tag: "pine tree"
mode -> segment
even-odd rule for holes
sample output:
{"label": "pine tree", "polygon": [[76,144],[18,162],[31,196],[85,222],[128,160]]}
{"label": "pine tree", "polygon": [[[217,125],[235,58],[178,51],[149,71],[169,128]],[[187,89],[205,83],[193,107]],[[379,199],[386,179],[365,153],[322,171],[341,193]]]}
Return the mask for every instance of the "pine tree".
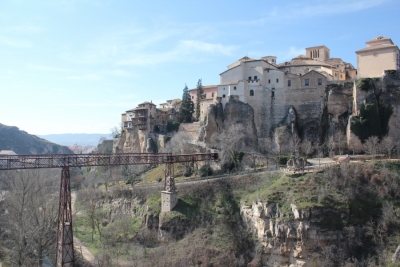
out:
{"label": "pine tree", "polygon": [[196,109],[196,120],[199,120],[200,116],[200,104],[201,100],[205,97],[204,92],[202,85],[202,81],[200,78],[197,85],[197,92]]}
{"label": "pine tree", "polygon": [[185,87],[183,90],[182,102],[179,113],[179,121],[182,123],[192,122],[192,115],[194,112],[194,104],[191,100],[189,92],[187,85],[185,85]]}

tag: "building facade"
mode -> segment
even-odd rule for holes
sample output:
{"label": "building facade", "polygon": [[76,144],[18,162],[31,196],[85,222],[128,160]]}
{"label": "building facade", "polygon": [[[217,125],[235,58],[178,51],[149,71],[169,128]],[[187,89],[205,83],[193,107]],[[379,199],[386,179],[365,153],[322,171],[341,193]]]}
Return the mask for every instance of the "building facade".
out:
{"label": "building facade", "polygon": [[357,56],[358,73],[357,78],[377,77],[381,77],[385,70],[400,70],[400,54],[398,46],[394,44],[390,38],[379,36],[367,42],[366,43],[367,47],[362,49],[355,52]]}

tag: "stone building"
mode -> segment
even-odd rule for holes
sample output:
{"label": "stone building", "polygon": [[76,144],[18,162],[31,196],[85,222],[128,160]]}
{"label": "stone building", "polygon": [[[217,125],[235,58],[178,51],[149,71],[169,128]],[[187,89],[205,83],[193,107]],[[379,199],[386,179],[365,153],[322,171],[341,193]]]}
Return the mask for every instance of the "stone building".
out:
{"label": "stone building", "polygon": [[278,66],[279,69],[287,72],[295,74],[302,75],[312,70],[317,71],[321,73],[326,77],[328,81],[337,81],[354,80],[357,74],[357,70],[353,67],[351,63],[344,62],[341,58],[330,58],[330,49],[324,45],[320,46],[306,48],[306,55],[301,55],[295,58],[290,61],[281,63]]}
{"label": "stone building", "polygon": [[174,100],[169,100],[165,103],[160,104],[160,108],[156,108],[156,105],[151,102],[144,102],[140,104],[135,108],[127,111],[121,115],[121,124],[123,128],[129,128],[136,127],[140,130],[144,131],[148,131],[150,133],[165,133],[167,124],[169,120],[176,120],[176,117],[179,112],[179,108],[181,104],[181,99],[172,99]]}
{"label": "stone building", "polygon": [[390,38],[379,36],[366,42],[367,47],[362,49],[355,52],[357,55],[358,78],[375,77],[381,77],[384,73],[385,70],[400,70],[400,54],[398,46],[394,44]]}
{"label": "stone building", "polygon": [[[217,96],[218,90],[218,85],[210,85],[206,86],[203,86],[204,96],[204,98],[200,100],[200,120],[202,120],[206,114],[208,107],[212,104],[216,103]],[[190,89],[189,92],[191,99],[194,104],[195,109],[196,111],[197,93],[197,88],[193,88],[195,89]]]}
{"label": "stone building", "polygon": [[154,119],[156,114],[156,105],[151,102],[145,102],[139,104],[136,108],[129,110],[122,114],[122,118],[121,125],[125,128],[130,128],[134,126],[138,127],[139,130],[147,130],[151,131],[152,130],[154,125],[155,125]]}
{"label": "stone building", "polygon": [[291,107],[295,109],[298,114],[299,119],[305,122],[312,120],[318,120],[323,112],[324,91],[328,81],[327,77],[323,74],[314,70],[310,70],[304,73],[292,73],[286,70],[279,69],[276,63],[276,57],[269,56],[259,59],[255,59],[244,57],[229,65],[227,70],[220,74],[220,83],[217,96],[221,99],[221,103],[224,108],[232,96],[243,103],[250,104],[254,111],[254,120],[257,130],[258,136],[262,138],[270,135],[272,130],[287,116],[288,111]]}

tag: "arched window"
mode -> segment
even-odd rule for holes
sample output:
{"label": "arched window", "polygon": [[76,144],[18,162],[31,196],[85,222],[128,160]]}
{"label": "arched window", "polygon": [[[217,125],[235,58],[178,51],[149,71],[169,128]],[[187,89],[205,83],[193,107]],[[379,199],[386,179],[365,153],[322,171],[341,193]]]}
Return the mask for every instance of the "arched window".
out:
{"label": "arched window", "polygon": [[254,91],[252,90],[250,90],[250,96],[254,96]]}

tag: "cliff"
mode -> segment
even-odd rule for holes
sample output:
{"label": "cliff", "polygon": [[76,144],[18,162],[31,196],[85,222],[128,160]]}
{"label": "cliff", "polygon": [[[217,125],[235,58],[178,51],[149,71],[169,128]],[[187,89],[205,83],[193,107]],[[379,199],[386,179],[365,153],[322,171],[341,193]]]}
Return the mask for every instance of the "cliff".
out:
{"label": "cliff", "polygon": [[21,155],[24,154],[74,154],[68,147],[59,145],[38,137],[34,135],[28,134],[27,132],[19,130],[16,126],[7,126],[0,123],[0,150],[12,150],[16,153]]}

